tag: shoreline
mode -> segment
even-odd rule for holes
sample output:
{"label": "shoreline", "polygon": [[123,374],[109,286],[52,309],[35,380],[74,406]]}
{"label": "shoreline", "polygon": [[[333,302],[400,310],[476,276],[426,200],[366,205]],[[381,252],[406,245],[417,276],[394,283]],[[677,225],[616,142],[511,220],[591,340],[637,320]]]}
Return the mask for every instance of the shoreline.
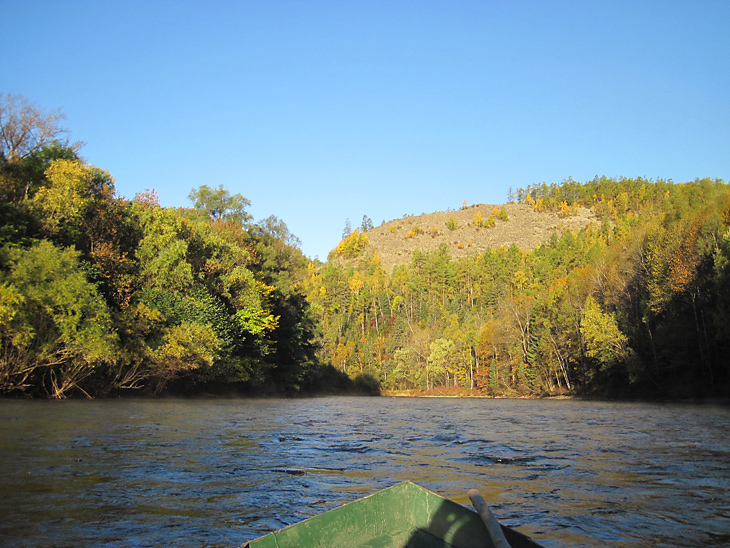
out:
{"label": "shoreline", "polygon": [[463,398],[494,399],[580,399],[579,397],[567,394],[543,395],[521,395],[517,394],[507,395],[493,395],[485,394],[475,390],[459,388],[451,388],[449,389],[442,389],[422,390],[418,389],[404,390],[382,390],[380,395],[384,397],[413,397],[436,398],[454,398],[458,399]]}

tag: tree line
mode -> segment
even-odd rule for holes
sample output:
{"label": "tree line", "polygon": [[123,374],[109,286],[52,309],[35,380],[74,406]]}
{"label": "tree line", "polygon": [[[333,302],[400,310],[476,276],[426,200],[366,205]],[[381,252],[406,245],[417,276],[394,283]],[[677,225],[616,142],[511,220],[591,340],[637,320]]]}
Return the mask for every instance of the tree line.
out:
{"label": "tree line", "polygon": [[549,240],[533,250],[502,246],[453,261],[445,244],[432,253],[414,252],[410,262],[386,272],[362,232],[352,231],[331,254],[330,261],[319,269],[311,267],[306,283],[307,294],[321,326],[320,357],[349,375],[369,375],[390,390],[455,389],[494,396],[588,394],[606,397],[682,397],[727,396],[729,386],[730,300],[730,191],[724,181],[703,179],[681,184],[662,180],[598,177],[582,184],[569,179],[559,184],[531,186],[511,193],[511,197],[540,211],[551,210],[568,217],[580,206],[592,208],[601,220],[576,233],[556,231]]}
{"label": "tree line", "polygon": [[238,390],[250,393],[291,393],[318,390],[447,390],[494,396],[589,394],[606,397],[682,397],[727,396],[730,378],[730,188],[721,180],[699,179],[691,182],[599,177],[587,182],[566,181],[511,190],[509,199],[564,216],[573,215],[579,206],[592,208],[600,220],[577,232],[558,230],[535,250],[501,246],[454,260],[445,245],[432,252],[415,251],[408,262],[386,272],[367,238],[371,220],[345,235],[325,264],[308,260],[284,222],[274,216],[254,223],[245,196],[203,184],[190,191],[190,208],[163,208],[153,190],[142,191],[131,200],[116,195],[111,174],[82,160],[79,143],[70,143],[59,111],[46,113],[20,96],[0,96],[0,393],[30,397],[109,396],[127,393],[201,393]]}
{"label": "tree line", "polygon": [[154,191],[143,191],[132,200],[115,195],[114,180],[107,171],[85,163],[79,154],[80,145],[69,143],[58,112],[46,113],[20,96],[0,96],[0,393],[61,398],[71,395],[108,396],[136,390],[156,394],[172,389],[185,393],[231,390],[293,392],[331,386],[341,389],[353,388],[347,376],[318,363],[314,339],[317,322],[297,284],[308,263],[283,221],[273,217],[254,223],[246,210],[250,202],[239,194],[203,185],[190,191],[191,208],[162,208]]}

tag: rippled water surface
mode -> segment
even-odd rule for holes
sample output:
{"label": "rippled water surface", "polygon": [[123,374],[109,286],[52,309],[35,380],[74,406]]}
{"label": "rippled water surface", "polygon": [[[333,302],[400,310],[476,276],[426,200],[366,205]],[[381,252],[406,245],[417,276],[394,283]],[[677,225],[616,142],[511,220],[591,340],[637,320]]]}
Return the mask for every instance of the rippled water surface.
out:
{"label": "rippled water surface", "polygon": [[337,398],[298,400],[147,400],[36,402],[0,401],[0,547],[100,546],[237,547],[245,541],[407,479],[466,505],[468,488],[477,487],[501,520],[547,546],[730,546],[730,409],[711,405],[669,405],[550,401],[469,399]]}

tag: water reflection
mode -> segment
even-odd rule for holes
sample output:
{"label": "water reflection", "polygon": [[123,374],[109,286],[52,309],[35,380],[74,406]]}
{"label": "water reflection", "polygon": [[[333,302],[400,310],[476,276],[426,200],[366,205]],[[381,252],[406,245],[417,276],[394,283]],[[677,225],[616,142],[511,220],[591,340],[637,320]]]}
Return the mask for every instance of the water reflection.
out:
{"label": "water reflection", "polygon": [[0,466],[5,474],[0,491],[0,545],[33,547],[77,544],[107,546],[233,546],[400,481],[411,480],[466,505],[468,488],[477,487],[502,519],[547,546],[686,546],[730,544],[730,443],[726,437],[730,413],[725,407],[680,405],[676,406],[549,401],[358,398],[329,398],[309,400],[217,401],[0,402]]}

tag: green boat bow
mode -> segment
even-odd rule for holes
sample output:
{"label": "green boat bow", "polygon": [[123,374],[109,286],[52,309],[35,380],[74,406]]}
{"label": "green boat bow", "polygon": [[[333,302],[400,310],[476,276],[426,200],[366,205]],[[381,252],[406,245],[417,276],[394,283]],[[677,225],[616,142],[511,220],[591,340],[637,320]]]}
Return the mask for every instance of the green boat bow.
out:
{"label": "green boat bow", "polygon": [[[435,494],[411,482],[404,482],[301,522],[271,533],[245,544],[244,548],[479,548],[493,548],[495,545],[482,519],[478,514],[470,509]],[[511,548],[541,548],[528,537],[506,526],[500,526]]]}

